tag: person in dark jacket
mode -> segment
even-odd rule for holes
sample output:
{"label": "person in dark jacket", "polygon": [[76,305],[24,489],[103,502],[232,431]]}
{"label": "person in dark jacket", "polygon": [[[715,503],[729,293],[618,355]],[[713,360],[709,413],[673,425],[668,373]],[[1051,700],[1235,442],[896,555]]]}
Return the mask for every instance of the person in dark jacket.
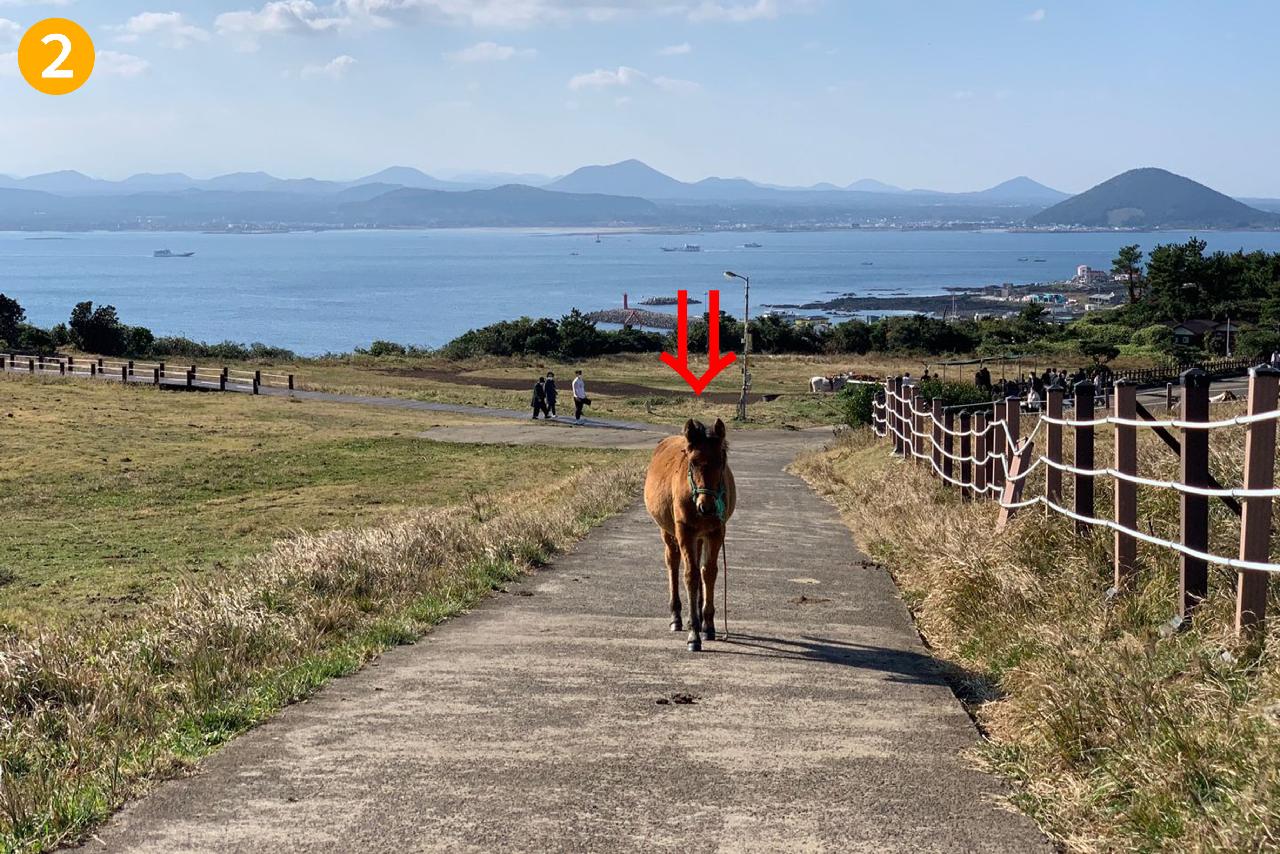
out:
{"label": "person in dark jacket", "polygon": [[553,372],[548,371],[544,383],[545,406],[544,411],[548,418],[556,418],[556,404],[558,392]]}
{"label": "person in dark jacket", "polygon": [[533,412],[532,416],[533,420],[537,420],[540,413],[546,409],[546,403],[544,379],[540,376],[536,382],[533,390],[531,402]]}

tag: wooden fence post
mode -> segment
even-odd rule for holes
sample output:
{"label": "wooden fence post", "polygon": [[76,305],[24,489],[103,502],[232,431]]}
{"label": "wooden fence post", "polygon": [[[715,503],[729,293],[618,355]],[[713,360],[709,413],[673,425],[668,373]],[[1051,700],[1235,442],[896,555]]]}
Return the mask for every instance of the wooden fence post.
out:
{"label": "wooden fence post", "polygon": [[[1119,591],[1136,570],[1137,556],[1137,541],[1131,534],[1114,531],[1114,588]],[[1115,424],[1114,468],[1122,474],[1137,475],[1137,426]],[[1115,523],[1131,530],[1137,530],[1137,484],[1116,477],[1113,489]],[[1117,418],[1137,419],[1136,385],[1122,379],[1114,384],[1114,413]]]}
{"label": "wooden fence post", "polygon": [[97,368],[99,372],[102,372],[104,367],[103,362],[103,357],[98,357],[96,361]]}
{"label": "wooden fence post", "polygon": [[[1249,424],[1246,428],[1243,487],[1252,490],[1267,490],[1273,487],[1276,456],[1276,420],[1264,420]],[[1244,497],[1239,556],[1242,561],[1267,563],[1272,529],[1272,499],[1268,497]],[[1238,575],[1236,629],[1238,634],[1257,626],[1264,620],[1270,574],[1264,571],[1241,569]],[[1280,387],[1280,370],[1267,364],[1250,369],[1248,412],[1250,416],[1276,410]]]}
{"label": "wooden fence post", "polygon": [[225,367],[219,376],[219,391],[226,391],[227,373]]}
{"label": "wooden fence post", "polygon": [[[1094,426],[1077,426],[1074,430],[1074,466],[1084,469],[1093,469],[1095,464],[1094,455]],[[1076,474],[1074,480],[1074,512],[1078,515],[1090,518],[1095,516],[1094,485],[1094,476]],[[1076,384],[1074,389],[1075,399],[1075,419],[1085,421],[1094,419],[1095,388],[1092,383],[1086,381]],[[1087,523],[1077,520],[1075,526],[1077,534],[1084,535],[1091,529]]]}
{"label": "wooden fence post", "polygon": [[288,388],[290,391],[294,390],[294,374],[287,374]]}
{"label": "wooden fence post", "polygon": [[886,418],[892,435],[893,451],[894,455],[902,455],[903,449],[899,420],[901,385],[901,377],[895,377],[888,382],[889,398],[886,409]]}
{"label": "wooden fence post", "polygon": [[924,453],[924,399],[914,388],[911,392],[911,457],[915,461],[915,465],[923,466],[925,461],[929,459],[927,454],[923,460],[915,454]]}
{"label": "wooden fence post", "polygon": [[153,385],[160,385],[161,372],[159,367],[155,367],[157,368],[153,368]]}
{"label": "wooden fence post", "polygon": [[[1045,426],[1046,432],[1046,457],[1050,462],[1061,464],[1063,460],[1062,446],[1063,442],[1063,427],[1048,421]],[[1046,390],[1046,415],[1050,418],[1059,419],[1063,418],[1063,402],[1066,388],[1056,379]],[[1046,467],[1046,498],[1055,504],[1061,506],[1063,477],[1060,470],[1051,465]]]}
{"label": "wooden fence post", "polygon": [[943,458],[942,449],[944,442],[942,430],[943,412],[942,398],[934,397],[931,402],[932,440],[933,447],[931,457],[936,471],[944,470],[945,464]]}
{"label": "wooden fence post", "polygon": [[1170,382],[1171,383],[1166,383],[1166,390],[1165,405],[1166,412],[1171,412],[1174,404],[1174,392],[1173,394],[1174,384]]}
{"label": "wooden fence post", "polygon": [[35,365],[36,363],[34,359],[28,359],[28,368],[29,372],[34,374],[36,370]]}
{"label": "wooden fence post", "polygon": [[165,378],[165,370],[166,370],[164,362],[158,362],[158,374],[160,378]]}
{"label": "wooden fence post", "polygon": [[1005,482],[1003,466],[997,462],[1004,456],[1004,445],[1006,438],[1002,425],[1005,416],[1004,408],[998,404],[993,404],[991,426],[988,442],[988,460],[987,483],[996,487],[994,494],[998,498],[1002,491]]}
{"label": "wooden fence post", "polygon": [[[1207,430],[1183,428],[1180,458],[1180,481],[1187,486],[1206,488],[1210,486],[1209,454],[1210,436]],[[1207,553],[1209,544],[1209,497],[1180,492],[1180,542],[1186,547]],[[1179,616],[1189,620],[1197,604],[1206,597],[1208,589],[1208,567],[1205,560],[1181,553],[1179,557]],[[1181,421],[1208,422],[1210,378],[1204,370],[1193,368],[1181,374]]]}
{"label": "wooden fence post", "polygon": [[972,501],[973,499],[972,433],[970,413],[966,410],[961,413],[959,420],[960,440],[961,472],[960,479],[964,485],[962,487],[962,498],[966,501]]}
{"label": "wooden fence post", "polygon": [[988,468],[985,458],[988,452],[986,428],[986,414],[980,411],[973,415],[974,449],[973,454],[976,461],[974,468],[974,491],[978,498],[986,498],[988,494],[986,489]]}
{"label": "wooden fence post", "polygon": [[254,381],[255,385],[261,385],[261,370],[257,368],[254,372]]}
{"label": "wooden fence post", "polygon": [[97,373],[97,363],[90,361],[90,377],[96,377]]}
{"label": "wooden fence post", "polygon": [[121,365],[121,380],[122,384],[128,384],[128,369],[127,365]]}
{"label": "wooden fence post", "polygon": [[901,457],[906,457],[906,429],[902,424],[902,376],[894,376],[893,381],[893,404],[892,408],[893,416],[893,453]]}
{"label": "wooden fence post", "polygon": [[[955,445],[953,433],[954,429],[954,412],[946,411],[943,416],[943,452],[942,471],[948,477],[954,477],[955,468],[953,457],[955,453]],[[952,486],[950,481],[946,481],[945,485]]]}
{"label": "wooden fence post", "polygon": [[128,360],[128,375],[133,377],[134,373],[134,360]]}
{"label": "wooden fence post", "polygon": [[1014,460],[1017,455],[1020,436],[1020,399],[1015,396],[1005,398],[1005,422],[1008,429],[1005,438],[1007,446],[1005,453],[1005,464],[1011,470]]}
{"label": "wooden fence post", "polygon": [[186,387],[189,389],[193,387],[194,380],[195,374],[195,370],[193,366],[186,371]]}
{"label": "wooden fence post", "polygon": [[252,389],[252,394],[256,395],[259,394],[259,381],[257,377],[253,378]]}
{"label": "wooden fence post", "polygon": [[61,376],[65,376],[67,372],[67,367],[65,363],[59,361],[59,372]]}

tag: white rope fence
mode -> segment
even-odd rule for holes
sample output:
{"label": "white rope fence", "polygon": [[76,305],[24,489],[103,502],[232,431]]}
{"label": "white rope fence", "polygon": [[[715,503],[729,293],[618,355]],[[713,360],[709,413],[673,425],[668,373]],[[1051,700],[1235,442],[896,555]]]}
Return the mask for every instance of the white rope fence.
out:
{"label": "white rope fence", "polygon": [[[1136,542],[1176,552],[1181,558],[1182,615],[1186,616],[1207,591],[1207,565],[1238,570],[1237,629],[1241,631],[1264,619],[1268,578],[1280,571],[1272,550],[1273,500],[1280,497],[1280,487],[1275,485],[1276,426],[1280,419],[1280,371],[1264,365],[1250,371],[1247,414],[1209,420],[1208,377],[1191,372],[1183,379],[1183,417],[1156,419],[1140,407],[1133,385],[1116,383],[1113,412],[1093,418],[1094,390],[1088,383],[1077,388],[1079,418],[1062,416],[1064,389],[1052,389],[1028,434],[1020,437],[1023,416],[1016,397],[993,403],[987,422],[987,413],[962,413],[957,427],[954,414],[935,399],[931,407],[900,378],[889,380],[873,402],[871,426],[877,436],[892,440],[895,454],[927,465],[940,480],[961,490],[966,498],[994,497],[1001,513],[1000,527],[1018,510],[1038,505],[1075,523],[1080,533],[1099,528],[1115,533],[1116,589],[1136,571]],[[1175,492],[1182,499],[1181,540],[1165,538],[1137,529],[1137,488]],[[1208,431],[1245,427],[1243,486],[1222,486],[1210,476]],[[1156,430],[1183,459],[1181,481],[1149,477],[1138,474],[1137,436],[1139,428]],[[1208,499],[1222,499],[1241,519],[1239,556],[1217,555],[1209,549]],[[1114,466],[1093,464],[1095,431],[1106,426],[1116,429]],[[1094,483],[1104,477],[1114,482],[1115,518],[1103,518],[1096,513]],[[1074,432],[1075,463],[1063,460],[1063,428]],[[1064,476],[1074,480],[1074,508],[1066,506],[1062,498]],[[1036,471],[1046,472],[1034,495],[1022,497]],[[1180,430],[1185,438],[1181,445],[1168,433]],[[1033,453],[1044,431],[1043,449]]]}

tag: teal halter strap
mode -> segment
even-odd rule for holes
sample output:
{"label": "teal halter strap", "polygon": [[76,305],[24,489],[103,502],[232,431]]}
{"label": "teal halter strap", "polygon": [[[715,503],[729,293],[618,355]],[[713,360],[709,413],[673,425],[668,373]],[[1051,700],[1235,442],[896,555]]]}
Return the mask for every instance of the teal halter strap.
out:
{"label": "teal halter strap", "polygon": [[715,490],[697,486],[694,480],[691,464],[688,469],[688,479],[694,501],[701,495],[707,495],[714,498],[717,516],[720,521],[724,522],[727,508],[725,497],[725,486],[723,480],[719,489]]}

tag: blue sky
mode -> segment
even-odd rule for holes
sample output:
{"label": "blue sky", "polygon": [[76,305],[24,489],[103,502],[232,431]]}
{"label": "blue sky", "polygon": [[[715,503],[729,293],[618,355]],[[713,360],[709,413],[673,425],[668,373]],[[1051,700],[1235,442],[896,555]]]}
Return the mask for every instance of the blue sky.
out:
{"label": "blue sky", "polygon": [[[463,168],[560,174],[581,165],[635,157],[684,180],[720,174],[791,185],[874,177],[906,186],[974,190],[1022,173],[1067,191],[1078,191],[1129,167],[1160,165],[1235,195],[1280,195],[1275,149],[1280,127],[1275,101],[1280,5],[1270,0],[1230,2],[927,2],[915,0],[174,0],[0,0],[0,173],[22,175],[68,167],[111,179],[142,171],[184,171],[199,177],[237,170],[264,170],[286,177],[350,178],[398,163],[440,173]],[[53,15],[73,18],[90,31],[99,52],[98,68],[88,85],[66,97],[37,95],[17,75],[14,49],[25,26]]]}

